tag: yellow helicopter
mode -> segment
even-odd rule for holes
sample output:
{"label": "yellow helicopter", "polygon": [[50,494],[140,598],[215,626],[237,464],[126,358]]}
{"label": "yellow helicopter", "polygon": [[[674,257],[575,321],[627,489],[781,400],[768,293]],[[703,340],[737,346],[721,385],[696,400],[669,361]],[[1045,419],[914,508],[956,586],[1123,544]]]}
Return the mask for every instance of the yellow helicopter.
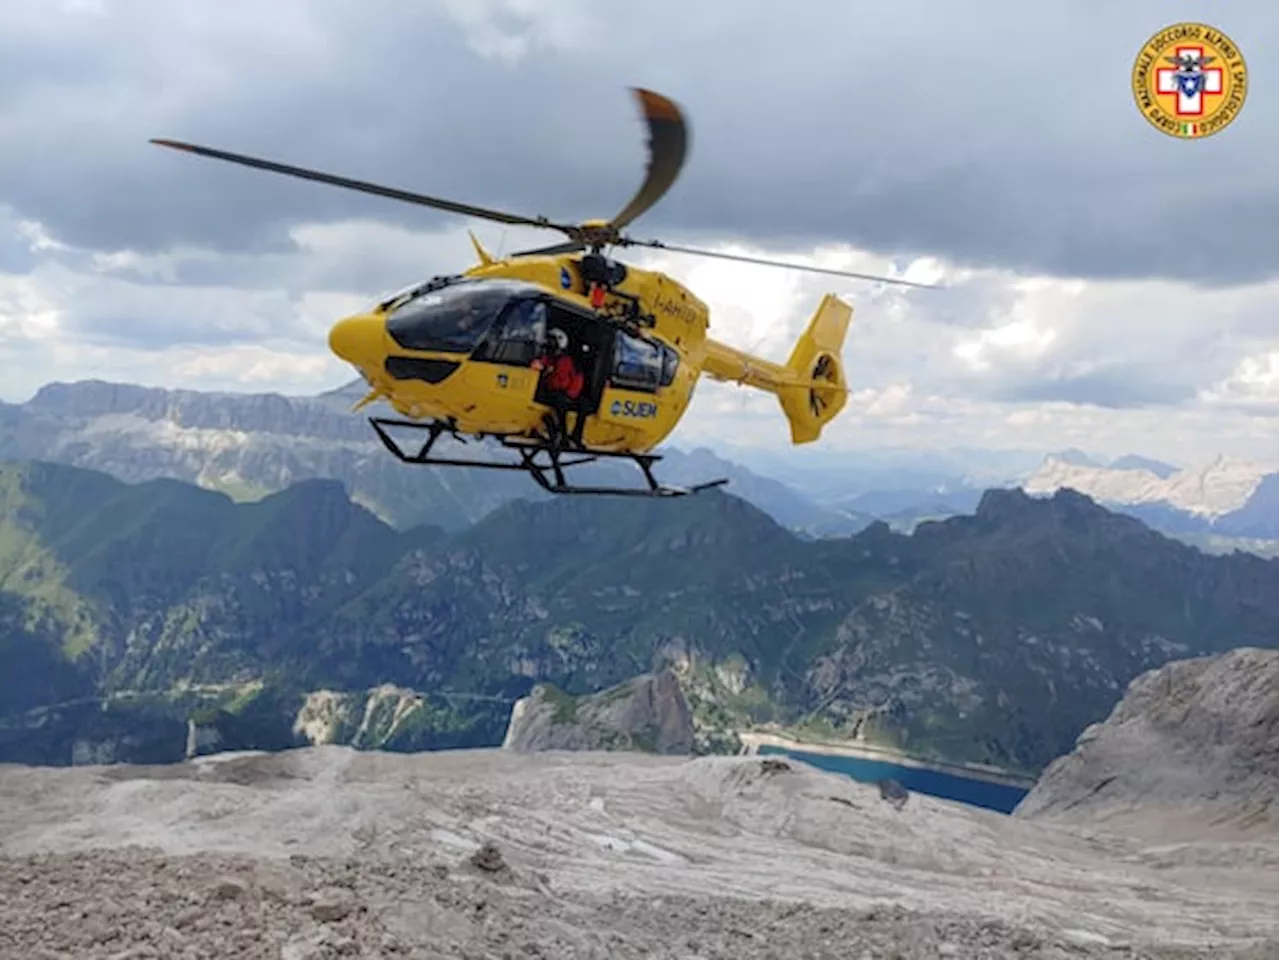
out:
{"label": "yellow helicopter", "polygon": [[[619,232],[667,193],[684,164],[688,142],[687,124],[675,102],[649,90],[633,88],[649,133],[647,174],[635,196],[614,218],[574,224],[510,214],[169,139],[152,139],[151,143],[264,170],[511,225],[553,229],[567,235],[568,241],[496,259],[471,235],[479,263],[461,274],[436,277],[391,296],[364,313],[338,320],[328,336],[332,352],[358,370],[370,390],[354,409],[382,399],[405,419],[369,418],[386,448],[405,463],[527,471],[547,492],[671,496],[689,494],[728,482],[717,480],[685,488],[659,484],[651,468],[662,456],[653,452],[682,419],[701,375],[774,393],[789,423],[793,444],[811,443],[846,404],[848,389],[839,358],[853,310],[831,293],[823,298],[784,365],[760,358],[708,337],[709,309],[697,296],[666,274],[627,265],[604,255],[607,247],[642,247],[919,287],[929,284],[637,240]],[[566,481],[565,470],[601,458],[624,458],[638,465],[648,484],[642,488],[573,485]],[[431,455],[435,443],[444,434],[461,441],[490,438],[519,457],[481,461]],[[407,452],[387,428],[410,428],[427,433],[417,452]]]}

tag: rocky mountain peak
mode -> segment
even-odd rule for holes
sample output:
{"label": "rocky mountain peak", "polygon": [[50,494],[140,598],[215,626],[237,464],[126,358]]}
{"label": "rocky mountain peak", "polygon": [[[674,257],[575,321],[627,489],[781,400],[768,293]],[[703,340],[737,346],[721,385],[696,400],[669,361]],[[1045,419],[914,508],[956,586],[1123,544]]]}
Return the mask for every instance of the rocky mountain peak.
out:
{"label": "rocky mountain peak", "polygon": [[1083,515],[1099,518],[1113,515],[1088,495],[1070,488],[1061,488],[1048,497],[1031,495],[1020,486],[1009,489],[995,488],[985,491],[975,512],[976,516],[982,519],[997,521],[1030,516]]}
{"label": "rocky mountain peak", "polygon": [[765,548],[798,542],[795,537],[757,507],[738,497],[713,490],[683,498],[560,497],[542,501],[515,500],[498,508],[464,536],[467,541],[490,543],[510,541],[513,551],[527,551],[530,545],[566,541],[574,543],[576,550],[590,552],[599,548],[616,549],[622,546],[644,553],[678,552],[691,547],[716,547]]}
{"label": "rocky mountain peak", "polygon": [[72,382],[55,382],[44,385],[24,406],[35,412],[74,417],[88,417],[112,414],[141,412],[165,401],[170,391],[133,384],[89,380]]}
{"label": "rocky mountain peak", "polygon": [[1109,511],[1090,497],[1069,488],[1060,488],[1048,496],[1032,496],[1020,487],[1009,489],[990,489],[984,492],[972,516],[958,516],[935,522],[921,524],[915,533],[918,537],[952,539],[970,537],[975,530],[990,534],[1007,532],[1025,537],[1039,534],[1060,537],[1067,531],[1079,536],[1095,536],[1106,532],[1110,535],[1131,535],[1146,538],[1156,535],[1136,519]]}
{"label": "rocky mountain peak", "polygon": [[504,743],[504,748],[520,752],[573,749],[588,750],[627,748],[666,754],[689,753],[693,743],[692,711],[676,676],[668,669],[652,674],[644,674],[597,694],[573,698],[550,684],[538,685],[528,697],[517,702],[513,710]]}
{"label": "rocky mountain peak", "polygon": [[1068,448],[1046,456],[1045,461],[1050,462],[1055,461],[1076,466],[1095,467],[1100,465],[1095,459],[1085,452],[1077,448]]}
{"label": "rocky mountain peak", "polygon": [[1108,467],[1113,470],[1134,471],[1143,470],[1151,473],[1162,479],[1167,479],[1182,468],[1162,461],[1136,454],[1126,454],[1112,461]]}
{"label": "rocky mountain peak", "polygon": [[1140,832],[1152,832],[1168,839],[1174,832],[1274,835],[1277,828],[1277,718],[1280,702],[1277,680],[1280,655],[1275,649],[1241,648],[1220,655],[1171,662],[1137,676],[1104,722],[1091,725],[1081,734],[1073,752],[1053,762],[1015,812],[1018,817],[1082,821]]}
{"label": "rocky mountain peak", "polygon": [[337,524],[345,525],[358,516],[377,524],[381,523],[363,507],[352,502],[343,483],[334,479],[314,478],[300,481],[255,503],[244,506],[263,521],[270,517],[279,522],[285,520],[312,527]]}
{"label": "rocky mountain peak", "polygon": [[1252,537],[1268,537],[1275,531],[1277,517],[1280,513],[1280,474],[1271,473],[1264,476],[1243,506],[1222,518],[1217,527],[1225,534]]}
{"label": "rocky mountain peak", "polygon": [[999,522],[1025,516],[1033,509],[1036,501],[1020,488],[991,489],[984,492],[975,511],[975,517],[988,522]]}
{"label": "rocky mountain peak", "polygon": [[266,504],[297,506],[309,509],[338,507],[344,509],[352,507],[345,485],[339,480],[327,478],[306,478],[298,481],[282,490],[264,497],[261,503]]}
{"label": "rocky mountain peak", "polygon": [[166,423],[185,430],[236,431],[240,433],[294,436],[299,434],[323,437],[365,437],[367,429],[362,418],[350,416],[341,404],[310,397],[287,397],[276,393],[230,394],[142,386],[131,384],[92,380],[46,384],[22,407],[34,414],[80,421],[131,415],[145,422]]}

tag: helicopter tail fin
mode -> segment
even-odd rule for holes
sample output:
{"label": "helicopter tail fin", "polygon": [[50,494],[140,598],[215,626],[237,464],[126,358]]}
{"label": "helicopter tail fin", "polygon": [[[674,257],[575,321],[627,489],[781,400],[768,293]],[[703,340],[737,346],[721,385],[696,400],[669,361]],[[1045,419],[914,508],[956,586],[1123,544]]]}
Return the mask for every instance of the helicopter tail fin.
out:
{"label": "helicopter tail fin", "polygon": [[841,363],[841,353],[852,315],[852,308],[834,295],[828,293],[820,303],[805,331],[797,341],[786,365],[787,372],[801,383],[784,387],[777,391],[780,403],[790,425],[793,444],[809,443],[818,439],[824,426],[838,414],[847,401],[848,391]]}

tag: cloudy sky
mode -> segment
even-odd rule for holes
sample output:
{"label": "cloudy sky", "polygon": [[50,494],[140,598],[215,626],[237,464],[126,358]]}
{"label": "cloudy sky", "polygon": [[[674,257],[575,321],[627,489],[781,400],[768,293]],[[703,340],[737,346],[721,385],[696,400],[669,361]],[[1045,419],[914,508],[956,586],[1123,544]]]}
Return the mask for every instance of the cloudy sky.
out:
{"label": "cloudy sky", "polygon": [[[467,227],[497,250],[556,239],[162,150],[146,139],[170,136],[517,212],[563,219],[610,216],[626,201],[643,172],[643,133],[626,87],[651,86],[682,103],[693,133],[685,171],[665,200],[632,227],[637,236],[944,281],[946,290],[919,291],[673,255],[632,258],[671,271],[712,306],[714,335],[780,360],[824,291],[842,293],[856,308],[845,356],[854,396],[826,437],[830,449],[890,445],[1135,451],[1184,463],[1218,454],[1277,459],[1278,351],[1277,12],[1274,0],[1240,0],[1224,6],[1149,0],[1055,4],[926,0],[605,4],[583,0],[386,0],[372,5],[326,0],[5,0],[0,22],[0,400],[25,401],[43,382],[92,378],[247,391],[317,392],[351,379],[324,346],[328,325],[386,291],[472,263]],[[1206,18],[1237,41],[1251,69],[1247,103],[1232,127],[1204,141],[1180,142],[1157,132],[1140,116],[1128,89],[1133,59],[1147,37],[1172,21]],[[785,445],[787,428],[772,399],[706,382],[679,439]]]}

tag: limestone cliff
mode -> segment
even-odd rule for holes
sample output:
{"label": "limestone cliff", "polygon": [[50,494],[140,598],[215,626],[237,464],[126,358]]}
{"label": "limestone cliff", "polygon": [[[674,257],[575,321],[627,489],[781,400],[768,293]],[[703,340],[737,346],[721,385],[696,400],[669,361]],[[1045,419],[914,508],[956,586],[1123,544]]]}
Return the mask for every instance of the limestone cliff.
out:
{"label": "limestone cliff", "polygon": [[1274,649],[1242,648],[1216,656],[1171,662],[1136,678],[1106,721],[1090,726],[1080,735],[1075,750],[1052,763],[1014,813],[1017,817],[1071,821],[1166,838],[1277,834],[1277,726],[1279,653]]}
{"label": "limestone cliff", "polygon": [[655,674],[644,674],[603,692],[576,698],[567,695],[551,684],[541,684],[514,705],[503,747],[514,751],[622,749],[669,754],[689,754],[693,744],[692,712],[676,677],[669,669]]}

